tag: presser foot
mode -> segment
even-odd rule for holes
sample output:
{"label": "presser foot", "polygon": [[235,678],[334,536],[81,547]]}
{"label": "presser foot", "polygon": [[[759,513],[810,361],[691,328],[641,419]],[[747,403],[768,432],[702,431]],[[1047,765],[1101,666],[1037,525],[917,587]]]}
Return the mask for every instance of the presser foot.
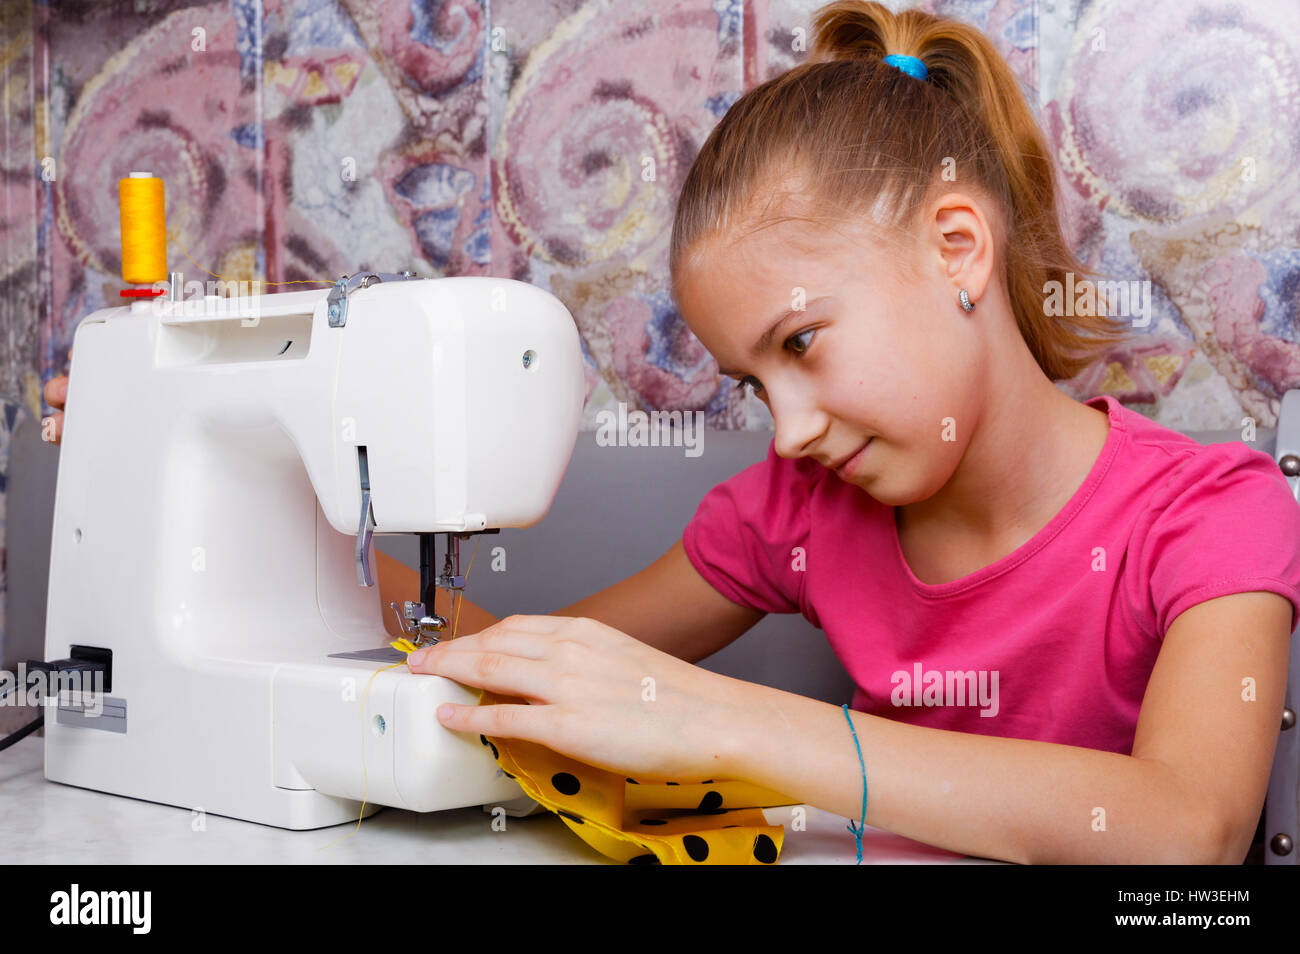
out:
{"label": "presser foot", "polygon": [[448,628],[448,621],[440,615],[426,613],[423,603],[407,601],[403,603],[389,602],[390,606],[396,614],[400,625],[407,638],[418,647],[436,644],[441,641],[439,634]]}

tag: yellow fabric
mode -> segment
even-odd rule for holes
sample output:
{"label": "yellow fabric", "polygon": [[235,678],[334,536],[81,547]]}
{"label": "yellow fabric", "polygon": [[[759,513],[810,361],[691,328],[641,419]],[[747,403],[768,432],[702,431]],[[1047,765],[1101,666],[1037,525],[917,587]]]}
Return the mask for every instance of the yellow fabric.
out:
{"label": "yellow fabric", "polygon": [[[504,773],[516,780],[527,795],[554,813],[583,840],[603,855],[628,864],[776,864],[783,843],[784,827],[768,824],[761,808],[799,804],[787,796],[745,781],[705,780],[698,783],[640,782],[585,764],[530,741],[480,736]],[[526,704],[526,700],[480,690],[479,705]],[[418,648],[404,637],[390,644],[407,655]]]}
{"label": "yellow fabric", "polygon": [[[697,783],[639,782],[586,764],[529,741],[481,736],[504,772],[518,782],[526,794],[557,815],[574,832],[602,855],[630,864],[776,864],[783,842],[784,826],[768,824],[761,808],[797,804],[786,796],[745,781],[708,780]],[[525,704],[525,700],[481,690],[480,705]]]}

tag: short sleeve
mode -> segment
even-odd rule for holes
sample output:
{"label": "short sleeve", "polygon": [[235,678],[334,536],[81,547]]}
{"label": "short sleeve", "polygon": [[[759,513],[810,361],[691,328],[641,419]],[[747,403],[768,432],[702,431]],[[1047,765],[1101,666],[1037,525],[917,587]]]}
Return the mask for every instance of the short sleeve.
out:
{"label": "short sleeve", "polygon": [[1281,595],[1292,603],[1292,630],[1300,616],[1300,509],[1285,477],[1269,455],[1236,442],[1211,445],[1179,464],[1162,490],[1154,494],[1143,521],[1147,528],[1140,552],[1161,640],[1176,617],[1196,603],[1239,592],[1266,591]]}
{"label": "short sleeve", "polygon": [[806,465],[816,462],[779,458],[772,442],[766,458],[712,488],[702,500],[682,536],[685,553],[701,576],[730,601],[768,613],[797,613],[801,611],[804,555],[795,551],[798,546],[806,549],[810,525],[809,498],[818,475]]}

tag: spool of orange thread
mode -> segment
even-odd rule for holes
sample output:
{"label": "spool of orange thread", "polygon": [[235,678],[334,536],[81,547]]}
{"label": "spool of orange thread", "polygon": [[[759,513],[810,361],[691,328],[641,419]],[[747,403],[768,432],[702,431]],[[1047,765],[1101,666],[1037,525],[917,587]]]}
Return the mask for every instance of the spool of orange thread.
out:
{"label": "spool of orange thread", "polygon": [[[164,182],[149,172],[131,172],[129,178],[119,179],[119,193],[123,281],[135,285],[150,285],[167,279]],[[166,292],[153,288],[122,290],[123,297],[153,297]]]}

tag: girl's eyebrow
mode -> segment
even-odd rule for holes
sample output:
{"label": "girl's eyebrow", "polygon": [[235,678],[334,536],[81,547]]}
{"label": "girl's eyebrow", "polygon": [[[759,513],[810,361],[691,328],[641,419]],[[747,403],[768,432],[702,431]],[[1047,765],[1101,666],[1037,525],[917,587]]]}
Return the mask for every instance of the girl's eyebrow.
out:
{"label": "girl's eyebrow", "polygon": [[[761,337],[751,350],[751,357],[758,358],[769,346],[783,325],[792,318],[796,316],[806,314],[811,307],[825,300],[829,296],[822,296],[805,303],[805,307],[801,309],[790,308],[780,314]],[[733,375],[741,373],[740,371],[719,368],[719,373],[725,375]]]}

